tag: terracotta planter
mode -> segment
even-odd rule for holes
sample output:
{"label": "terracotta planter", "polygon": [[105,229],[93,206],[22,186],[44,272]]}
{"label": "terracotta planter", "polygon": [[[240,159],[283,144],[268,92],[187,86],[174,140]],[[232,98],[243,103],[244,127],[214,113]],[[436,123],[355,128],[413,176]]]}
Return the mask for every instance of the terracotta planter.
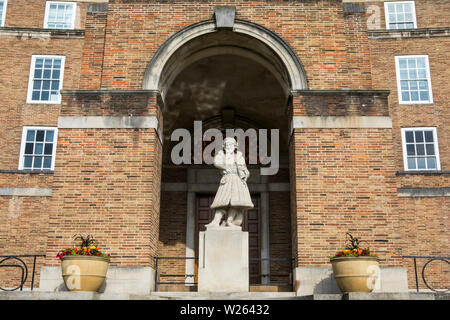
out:
{"label": "terracotta planter", "polygon": [[350,292],[370,292],[374,289],[376,280],[379,276],[379,259],[376,257],[339,257],[331,259],[331,262],[335,279],[337,284],[341,291],[345,293]]}
{"label": "terracotta planter", "polygon": [[106,257],[74,255],[72,256],[66,256],[62,258],[61,266],[62,270],[62,275],[66,286],[69,291],[85,291],[96,292],[102,285],[105,279],[110,259]]}

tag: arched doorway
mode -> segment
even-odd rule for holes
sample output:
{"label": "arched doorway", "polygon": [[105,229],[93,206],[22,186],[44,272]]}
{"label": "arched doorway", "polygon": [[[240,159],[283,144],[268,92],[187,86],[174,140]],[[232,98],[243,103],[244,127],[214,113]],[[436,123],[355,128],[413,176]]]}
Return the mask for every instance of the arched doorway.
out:
{"label": "arched doorway", "polygon": [[[260,175],[260,165],[249,165],[250,173],[249,188],[258,206],[258,211],[252,214],[253,241],[249,258],[262,259],[252,265],[250,277],[254,284],[270,285],[288,271],[289,263],[271,263],[265,259],[273,257],[291,257],[288,143],[289,125],[287,107],[292,89],[302,89],[306,87],[306,78],[298,60],[281,39],[263,28],[247,22],[239,22],[234,30],[216,29],[213,20],[192,26],[174,35],[160,50],[150,64],[144,82],[144,89],[157,89],[161,92],[163,127],[163,154],[160,235],[162,256],[178,256],[195,257],[197,253],[197,243],[198,233],[209,218],[207,205],[216,191],[220,173],[212,165],[198,164],[174,165],[171,158],[171,149],[179,142],[170,140],[174,129],[184,128],[194,133],[194,121],[202,121],[203,133],[208,127],[220,128],[279,130],[279,170],[275,176]],[[177,263],[172,265],[174,277],[184,271],[188,275],[196,274],[194,260],[187,260],[185,264]],[[195,278],[187,276],[186,283],[193,282]]]}

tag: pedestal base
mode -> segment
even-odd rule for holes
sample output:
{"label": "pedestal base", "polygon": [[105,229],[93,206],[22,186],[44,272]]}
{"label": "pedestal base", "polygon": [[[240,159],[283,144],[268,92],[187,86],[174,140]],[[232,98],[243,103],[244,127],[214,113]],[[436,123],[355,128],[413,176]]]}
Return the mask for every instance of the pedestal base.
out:
{"label": "pedestal base", "polygon": [[198,292],[249,292],[249,269],[248,246],[248,232],[244,232],[239,228],[218,227],[214,228],[209,227],[205,232],[200,232],[199,247]]}

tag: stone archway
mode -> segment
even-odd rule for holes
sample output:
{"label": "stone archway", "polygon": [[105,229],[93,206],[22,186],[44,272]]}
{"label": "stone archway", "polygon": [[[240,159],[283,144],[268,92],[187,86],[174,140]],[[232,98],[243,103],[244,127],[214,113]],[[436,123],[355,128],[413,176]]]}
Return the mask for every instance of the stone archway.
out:
{"label": "stone archway", "polygon": [[[285,69],[281,71],[287,79],[289,85],[289,89],[293,91],[298,90],[303,90],[307,88],[307,80],[305,71],[300,61],[295,53],[285,41],[273,32],[261,26],[251,22],[243,20],[235,20],[232,28],[232,32],[250,37],[259,41],[272,51],[277,59],[270,60]],[[163,70],[168,67],[169,59],[171,59],[177,51],[192,40],[206,34],[215,33],[220,29],[215,20],[211,19],[194,24],[179,31],[170,37],[158,50],[148,65],[143,82],[143,90],[160,90],[164,98],[166,92],[164,84],[164,74]]]}
{"label": "stone archway", "polygon": [[[197,193],[216,193],[216,176],[199,178],[199,172],[206,173],[215,169],[190,166],[176,168],[178,175],[184,178],[177,180],[176,174],[168,172],[172,169],[169,158],[172,143],[170,137],[172,130],[179,128],[191,129],[192,121],[216,118],[221,125],[227,116],[222,110],[232,108],[236,116],[230,121],[240,127],[240,119],[251,119],[259,128],[280,129],[281,145],[283,145],[284,169],[289,171],[288,154],[289,121],[286,109],[292,91],[306,89],[307,85],[305,73],[298,58],[286,43],[274,33],[262,27],[247,21],[235,21],[232,29],[228,28],[220,28],[214,19],[195,24],[176,33],[160,48],[148,66],[143,85],[144,90],[159,90],[162,100],[163,136],[164,136],[161,203],[161,228],[170,228],[172,220],[183,221],[174,217],[174,210],[181,210],[187,219],[183,237],[186,245],[185,257],[194,257],[195,204]],[[270,257],[269,228],[271,206],[270,199],[281,195],[287,204],[284,220],[290,230],[289,207],[289,175],[285,174],[283,180],[272,183],[268,177],[257,176],[250,189],[260,195],[262,204],[261,213],[264,228],[261,232],[261,258]],[[187,260],[186,267],[186,274],[192,274],[195,266]],[[178,197],[183,197],[184,208],[175,208]],[[263,263],[263,273],[270,273],[270,265]],[[171,242],[176,241],[163,233],[163,241]],[[174,254],[172,249],[163,251],[162,255]],[[217,91],[219,99],[210,98]],[[196,99],[203,94],[205,99]],[[179,228],[173,234],[183,231]],[[165,216],[172,212],[170,218]]]}

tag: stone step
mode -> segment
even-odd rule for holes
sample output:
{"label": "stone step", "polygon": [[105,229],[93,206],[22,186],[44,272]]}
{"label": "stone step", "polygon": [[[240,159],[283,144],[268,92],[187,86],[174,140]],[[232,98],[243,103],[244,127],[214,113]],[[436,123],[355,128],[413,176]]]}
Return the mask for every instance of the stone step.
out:
{"label": "stone step", "polygon": [[295,292],[242,292],[220,293],[187,292],[152,292],[149,296],[161,299],[169,299],[196,300],[252,300],[283,299],[287,299],[298,298]]}
{"label": "stone step", "polygon": [[0,300],[237,300],[334,300],[450,300],[450,294],[420,293],[413,292],[391,293],[360,293],[338,294],[317,294],[306,296],[296,296],[295,292],[268,292],[228,293],[210,293],[188,292],[153,292],[148,295],[118,294],[83,292],[56,292],[34,291],[16,291],[12,292],[0,292]]}

